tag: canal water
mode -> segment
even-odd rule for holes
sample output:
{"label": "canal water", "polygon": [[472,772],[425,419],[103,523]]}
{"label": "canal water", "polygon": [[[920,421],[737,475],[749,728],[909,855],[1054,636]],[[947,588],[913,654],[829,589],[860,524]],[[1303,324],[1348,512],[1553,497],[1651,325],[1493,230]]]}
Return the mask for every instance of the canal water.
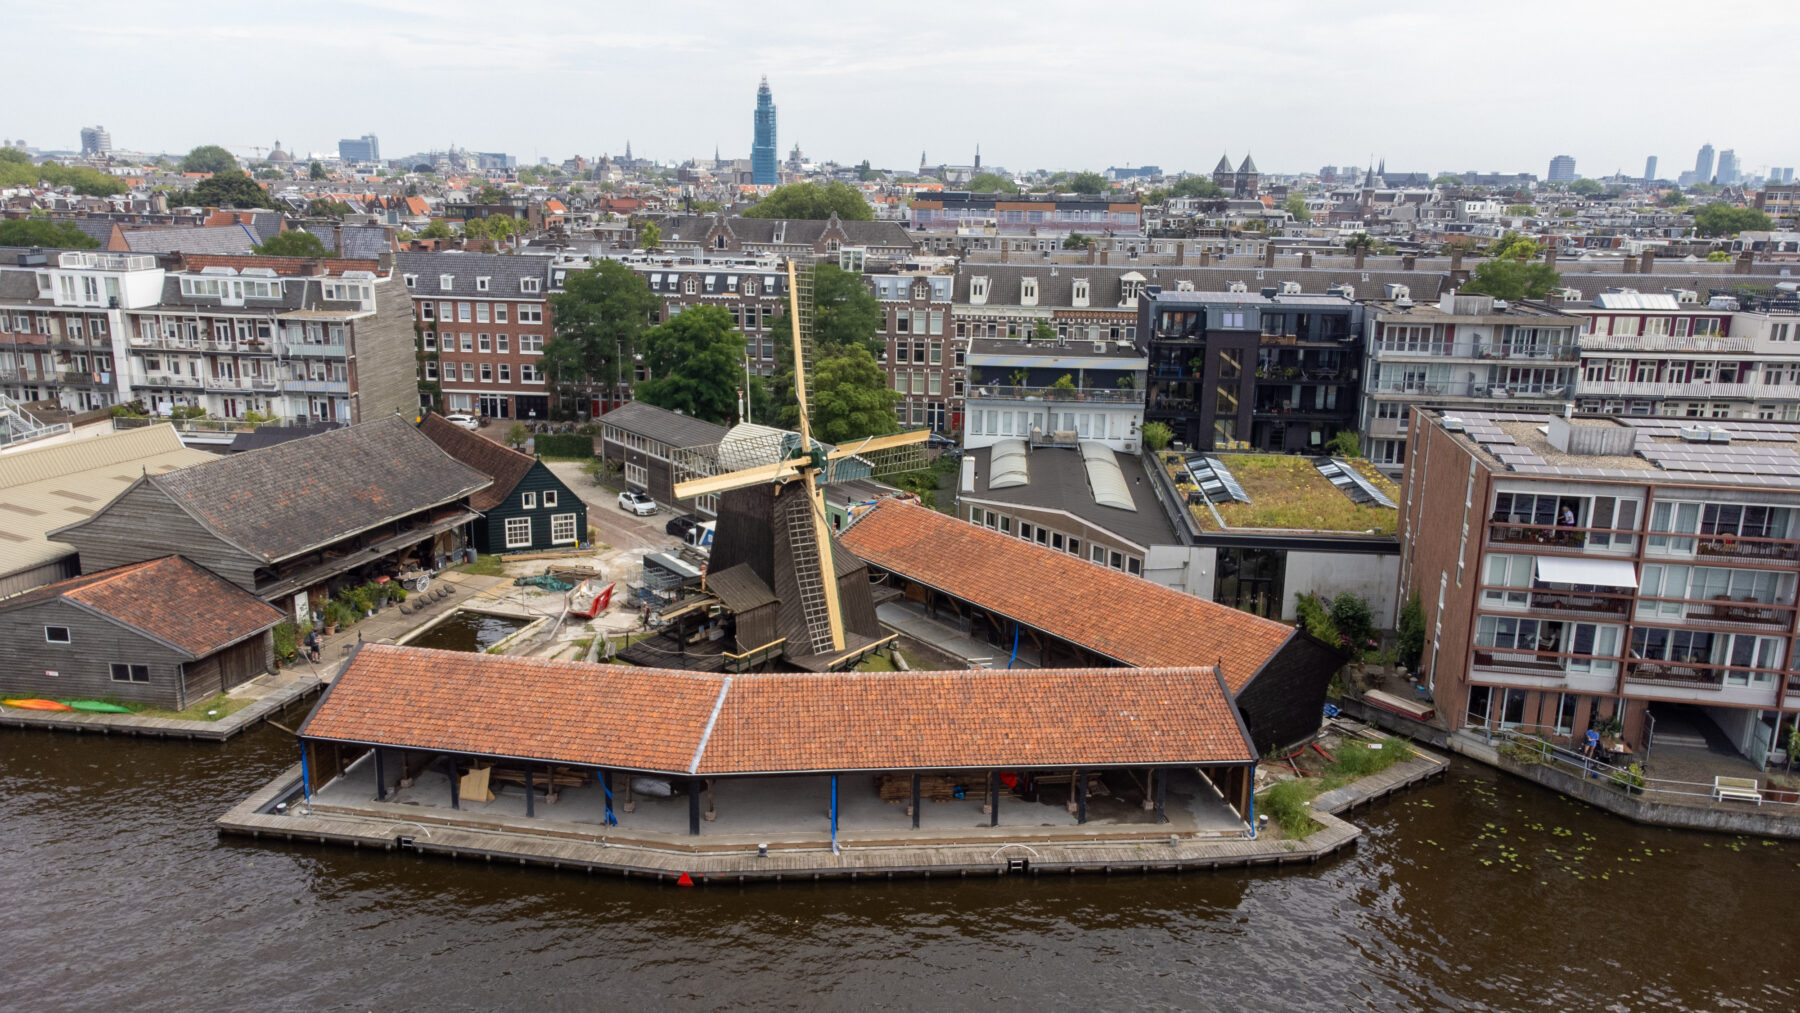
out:
{"label": "canal water", "polygon": [[447,618],[433,625],[421,634],[407,641],[409,646],[467,652],[482,652],[529,624],[528,620],[459,609]]}
{"label": "canal water", "polygon": [[223,746],[0,731],[0,1008],[30,1010],[916,1009],[1471,1010],[1792,1010],[1800,1007],[1795,955],[1800,845],[1640,828],[1461,760],[1446,778],[1354,815],[1369,831],[1360,846],[1334,860],[1284,871],[677,888],[582,874],[216,837],[210,821],[297,758],[291,737],[267,726]]}

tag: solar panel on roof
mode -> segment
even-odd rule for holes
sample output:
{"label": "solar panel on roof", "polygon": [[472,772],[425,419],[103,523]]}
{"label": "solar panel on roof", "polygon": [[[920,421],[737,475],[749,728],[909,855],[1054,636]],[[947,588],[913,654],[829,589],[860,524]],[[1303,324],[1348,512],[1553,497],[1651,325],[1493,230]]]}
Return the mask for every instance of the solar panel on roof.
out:
{"label": "solar panel on roof", "polygon": [[1225,487],[1225,495],[1235,501],[1247,503],[1252,501],[1223,462],[1217,458],[1210,457],[1205,460],[1213,474]]}

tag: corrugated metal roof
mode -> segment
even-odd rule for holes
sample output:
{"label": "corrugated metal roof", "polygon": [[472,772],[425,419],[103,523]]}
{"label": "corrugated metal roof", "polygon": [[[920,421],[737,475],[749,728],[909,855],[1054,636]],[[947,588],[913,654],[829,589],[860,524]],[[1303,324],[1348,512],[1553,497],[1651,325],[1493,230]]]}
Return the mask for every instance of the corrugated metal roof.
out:
{"label": "corrugated metal roof", "polygon": [[78,438],[48,446],[0,454],[0,574],[14,573],[73,555],[72,546],[45,538],[47,532],[92,516],[145,473],[159,474],[216,459],[216,455],[183,447],[172,425],[150,425],[143,428],[89,438]]}

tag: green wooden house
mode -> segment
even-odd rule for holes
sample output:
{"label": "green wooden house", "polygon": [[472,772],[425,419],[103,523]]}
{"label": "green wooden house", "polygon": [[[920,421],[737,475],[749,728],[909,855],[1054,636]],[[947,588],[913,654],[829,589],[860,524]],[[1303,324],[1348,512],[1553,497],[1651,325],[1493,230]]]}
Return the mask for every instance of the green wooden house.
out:
{"label": "green wooden house", "polygon": [[470,506],[482,514],[474,525],[473,546],[481,553],[496,554],[571,549],[588,544],[586,504],[540,460],[463,429],[432,412],[420,425],[421,431],[452,458],[492,478],[492,485],[471,495]]}

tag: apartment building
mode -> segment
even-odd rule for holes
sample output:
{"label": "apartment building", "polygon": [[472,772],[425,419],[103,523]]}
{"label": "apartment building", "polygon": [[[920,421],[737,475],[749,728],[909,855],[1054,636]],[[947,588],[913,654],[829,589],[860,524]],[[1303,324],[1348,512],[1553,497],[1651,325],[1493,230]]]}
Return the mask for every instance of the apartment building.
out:
{"label": "apartment building", "polygon": [[1405,285],[1387,285],[1382,298],[1369,301],[1365,318],[1367,361],[1359,425],[1368,459],[1393,474],[1407,461],[1406,438],[1411,413],[1418,408],[1436,408],[1450,412],[1484,409],[1562,414],[1575,388],[1580,318],[1541,303],[1505,301],[1447,290],[1434,302],[1415,303]]}
{"label": "apartment building", "polygon": [[1746,755],[1760,764],[1800,705],[1800,672],[1791,653],[1796,631],[1795,585],[1800,569],[1800,425],[1757,421],[1553,415],[1499,411],[1449,413],[1425,409],[1414,414],[1402,502],[1400,596],[1419,595],[1428,632],[1421,672],[1448,727],[1520,727],[1567,739],[1616,716],[1626,742],[1641,752],[1659,717],[1713,722]]}
{"label": "apartment building", "polygon": [[911,228],[920,231],[955,231],[960,229],[992,227],[1002,233],[1047,235],[1060,238],[1076,232],[1100,235],[1143,232],[1143,205],[1136,200],[1117,200],[1102,196],[1061,195],[1043,196],[968,193],[961,190],[915,196],[911,210]]}
{"label": "apartment building", "polygon": [[969,384],[966,402],[968,411],[964,445],[972,450],[1014,440],[1040,445],[1097,444],[1117,452],[1135,454],[1139,450],[1144,414],[1144,388],[1148,363],[1143,352],[1132,341],[1040,340],[991,338],[970,339],[967,354]]}
{"label": "apartment building", "polygon": [[170,414],[176,407],[201,408],[212,418],[243,419],[253,412],[282,418],[354,423],[398,412],[410,415],[417,405],[410,309],[377,261],[192,255],[163,258],[139,254],[63,251],[18,254],[15,269],[0,268],[0,374],[9,395],[22,400],[58,400],[67,410],[90,410],[135,400],[154,414]]}
{"label": "apartment building", "polygon": [[894,407],[902,428],[926,427],[935,432],[950,433],[963,429],[968,339],[955,336],[953,304],[956,276],[924,269],[869,274],[865,279],[882,310],[882,351],[879,356],[893,389],[903,397]]}
{"label": "apartment building", "polygon": [[419,374],[425,406],[451,413],[473,413],[493,418],[529,420],[550,418],[549,388],[541,365],[543,346],[554,333],[550,258],[451,251],[438,253],[399,253],[398,264],[419,333]]}
{"label": "apartment building", "polygon": [[1677,289],[1654,293],[1614,287],[1595,296],[1590,305],[1564,307],[1583,321],[1580,342],[1581,370],[1575,393],[1576,410],[1589,413],[1784,420],[1800,419],[1800,304],[1791,299],[1749,300],[1750,311],[1734,296],[1717,296],[1702,302],[1696,291]]}
{"label": "apartment building", "polygon": [[1199,449],[1247,449],[1319,453],[1339,431],[1356,429],[1359,385],[1363,364],[1363,307],[1342,291],[1325,294],[1302,294],[1297,283],[1286,282],[1251,293],[1240,283],[1227,292],[1168,291],[1149,285],[1137,301],[1137,332],[1147,349],[1145,420],[1167,423],[1184,445]]}

